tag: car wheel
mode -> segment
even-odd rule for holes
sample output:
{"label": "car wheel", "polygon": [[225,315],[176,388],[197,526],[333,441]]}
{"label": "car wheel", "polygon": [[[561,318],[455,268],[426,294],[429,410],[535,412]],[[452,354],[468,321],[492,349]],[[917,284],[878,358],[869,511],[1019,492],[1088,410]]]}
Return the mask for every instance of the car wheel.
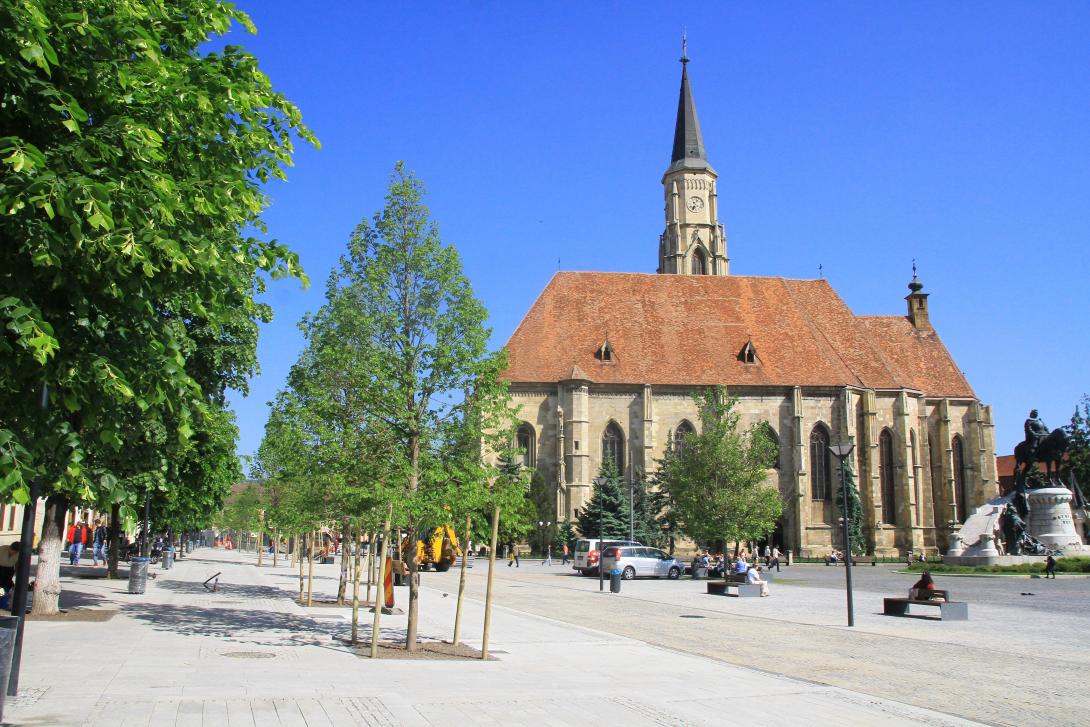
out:
{"label": "car wheel", "polygon": [[668,575],[668,579],[674,580],[679,579],[681,574],[680,570],[681,569],[675,566],[670,568]]}
{"label": "car wheel", "polygon": [[625,580],[631,580],[635,578],[635,572],[634,568],[630,567],[626,567],[622,573],[622,578]]}

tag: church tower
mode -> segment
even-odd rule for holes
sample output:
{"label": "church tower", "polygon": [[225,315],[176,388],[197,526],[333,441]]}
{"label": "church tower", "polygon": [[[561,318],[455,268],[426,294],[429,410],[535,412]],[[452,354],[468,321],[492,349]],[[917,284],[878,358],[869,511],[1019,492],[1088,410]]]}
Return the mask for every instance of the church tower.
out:
{"label": "church tower", "polygon": [[728,275],[729,269],[724,228],[719,224],[716,184],[717,173],[708,163],[687,72],[686,44],[683,36],[682,76],[671,163],[663,176],[666,226],[660,238],[658,273],[696,275]]}

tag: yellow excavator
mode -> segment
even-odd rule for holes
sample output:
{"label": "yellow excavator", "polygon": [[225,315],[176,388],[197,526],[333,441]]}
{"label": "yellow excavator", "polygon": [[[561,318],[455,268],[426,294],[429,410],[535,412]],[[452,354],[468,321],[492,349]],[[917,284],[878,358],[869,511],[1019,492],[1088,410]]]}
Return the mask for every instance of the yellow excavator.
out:
{"label": "yellow excavator", "polygon": [[[437,527],[430,531],[424,531],[420,533],[416,541],[416,558],[420,570],[426,570],[429,566],[439,572],[446,572],[462,554],[457,536],[451,526],[446,524]],[[403,544],[403,552],[410,547],[407,537]]]}

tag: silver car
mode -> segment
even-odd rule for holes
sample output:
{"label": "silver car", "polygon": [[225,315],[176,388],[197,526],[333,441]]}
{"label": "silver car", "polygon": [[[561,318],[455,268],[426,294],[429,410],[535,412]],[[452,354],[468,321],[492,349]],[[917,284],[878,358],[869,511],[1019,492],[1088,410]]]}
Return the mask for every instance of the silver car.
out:
{"label": "silver car", "polygon": [[638,577],[665,577],[671,579],[679,579],[684,570],[684,564],[672,556],[659,549],[645,546],[607,546],[603,554],[602,565],[606,573],[611,573],[615,568],[620,570],[623,579],[628,580]]}

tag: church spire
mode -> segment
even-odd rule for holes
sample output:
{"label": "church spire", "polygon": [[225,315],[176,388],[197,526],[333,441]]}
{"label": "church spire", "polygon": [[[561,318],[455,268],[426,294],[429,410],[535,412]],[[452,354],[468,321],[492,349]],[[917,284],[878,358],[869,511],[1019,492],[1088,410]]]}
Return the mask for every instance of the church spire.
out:
{"label": "church spire", "polygon": [[687,73],[687,66],[690,60],[687,56],[687,39],[683,34],[683,53],[679,60],[683,67],[671,161],[670,171],[686,168],[690,169],[709,168],[697,114]]}
{"label": "church spire", "polygon": [[687,40],[683,34],[683,47],[680,61],[683,66],[671,164],[663,175],[666,227],[659,240],[658,273],[692,275],[729,275],[729,260],[726,254],[726,235],[718,220],[718,195],[716,189],[716,172],[708,163],[687,73]]}

